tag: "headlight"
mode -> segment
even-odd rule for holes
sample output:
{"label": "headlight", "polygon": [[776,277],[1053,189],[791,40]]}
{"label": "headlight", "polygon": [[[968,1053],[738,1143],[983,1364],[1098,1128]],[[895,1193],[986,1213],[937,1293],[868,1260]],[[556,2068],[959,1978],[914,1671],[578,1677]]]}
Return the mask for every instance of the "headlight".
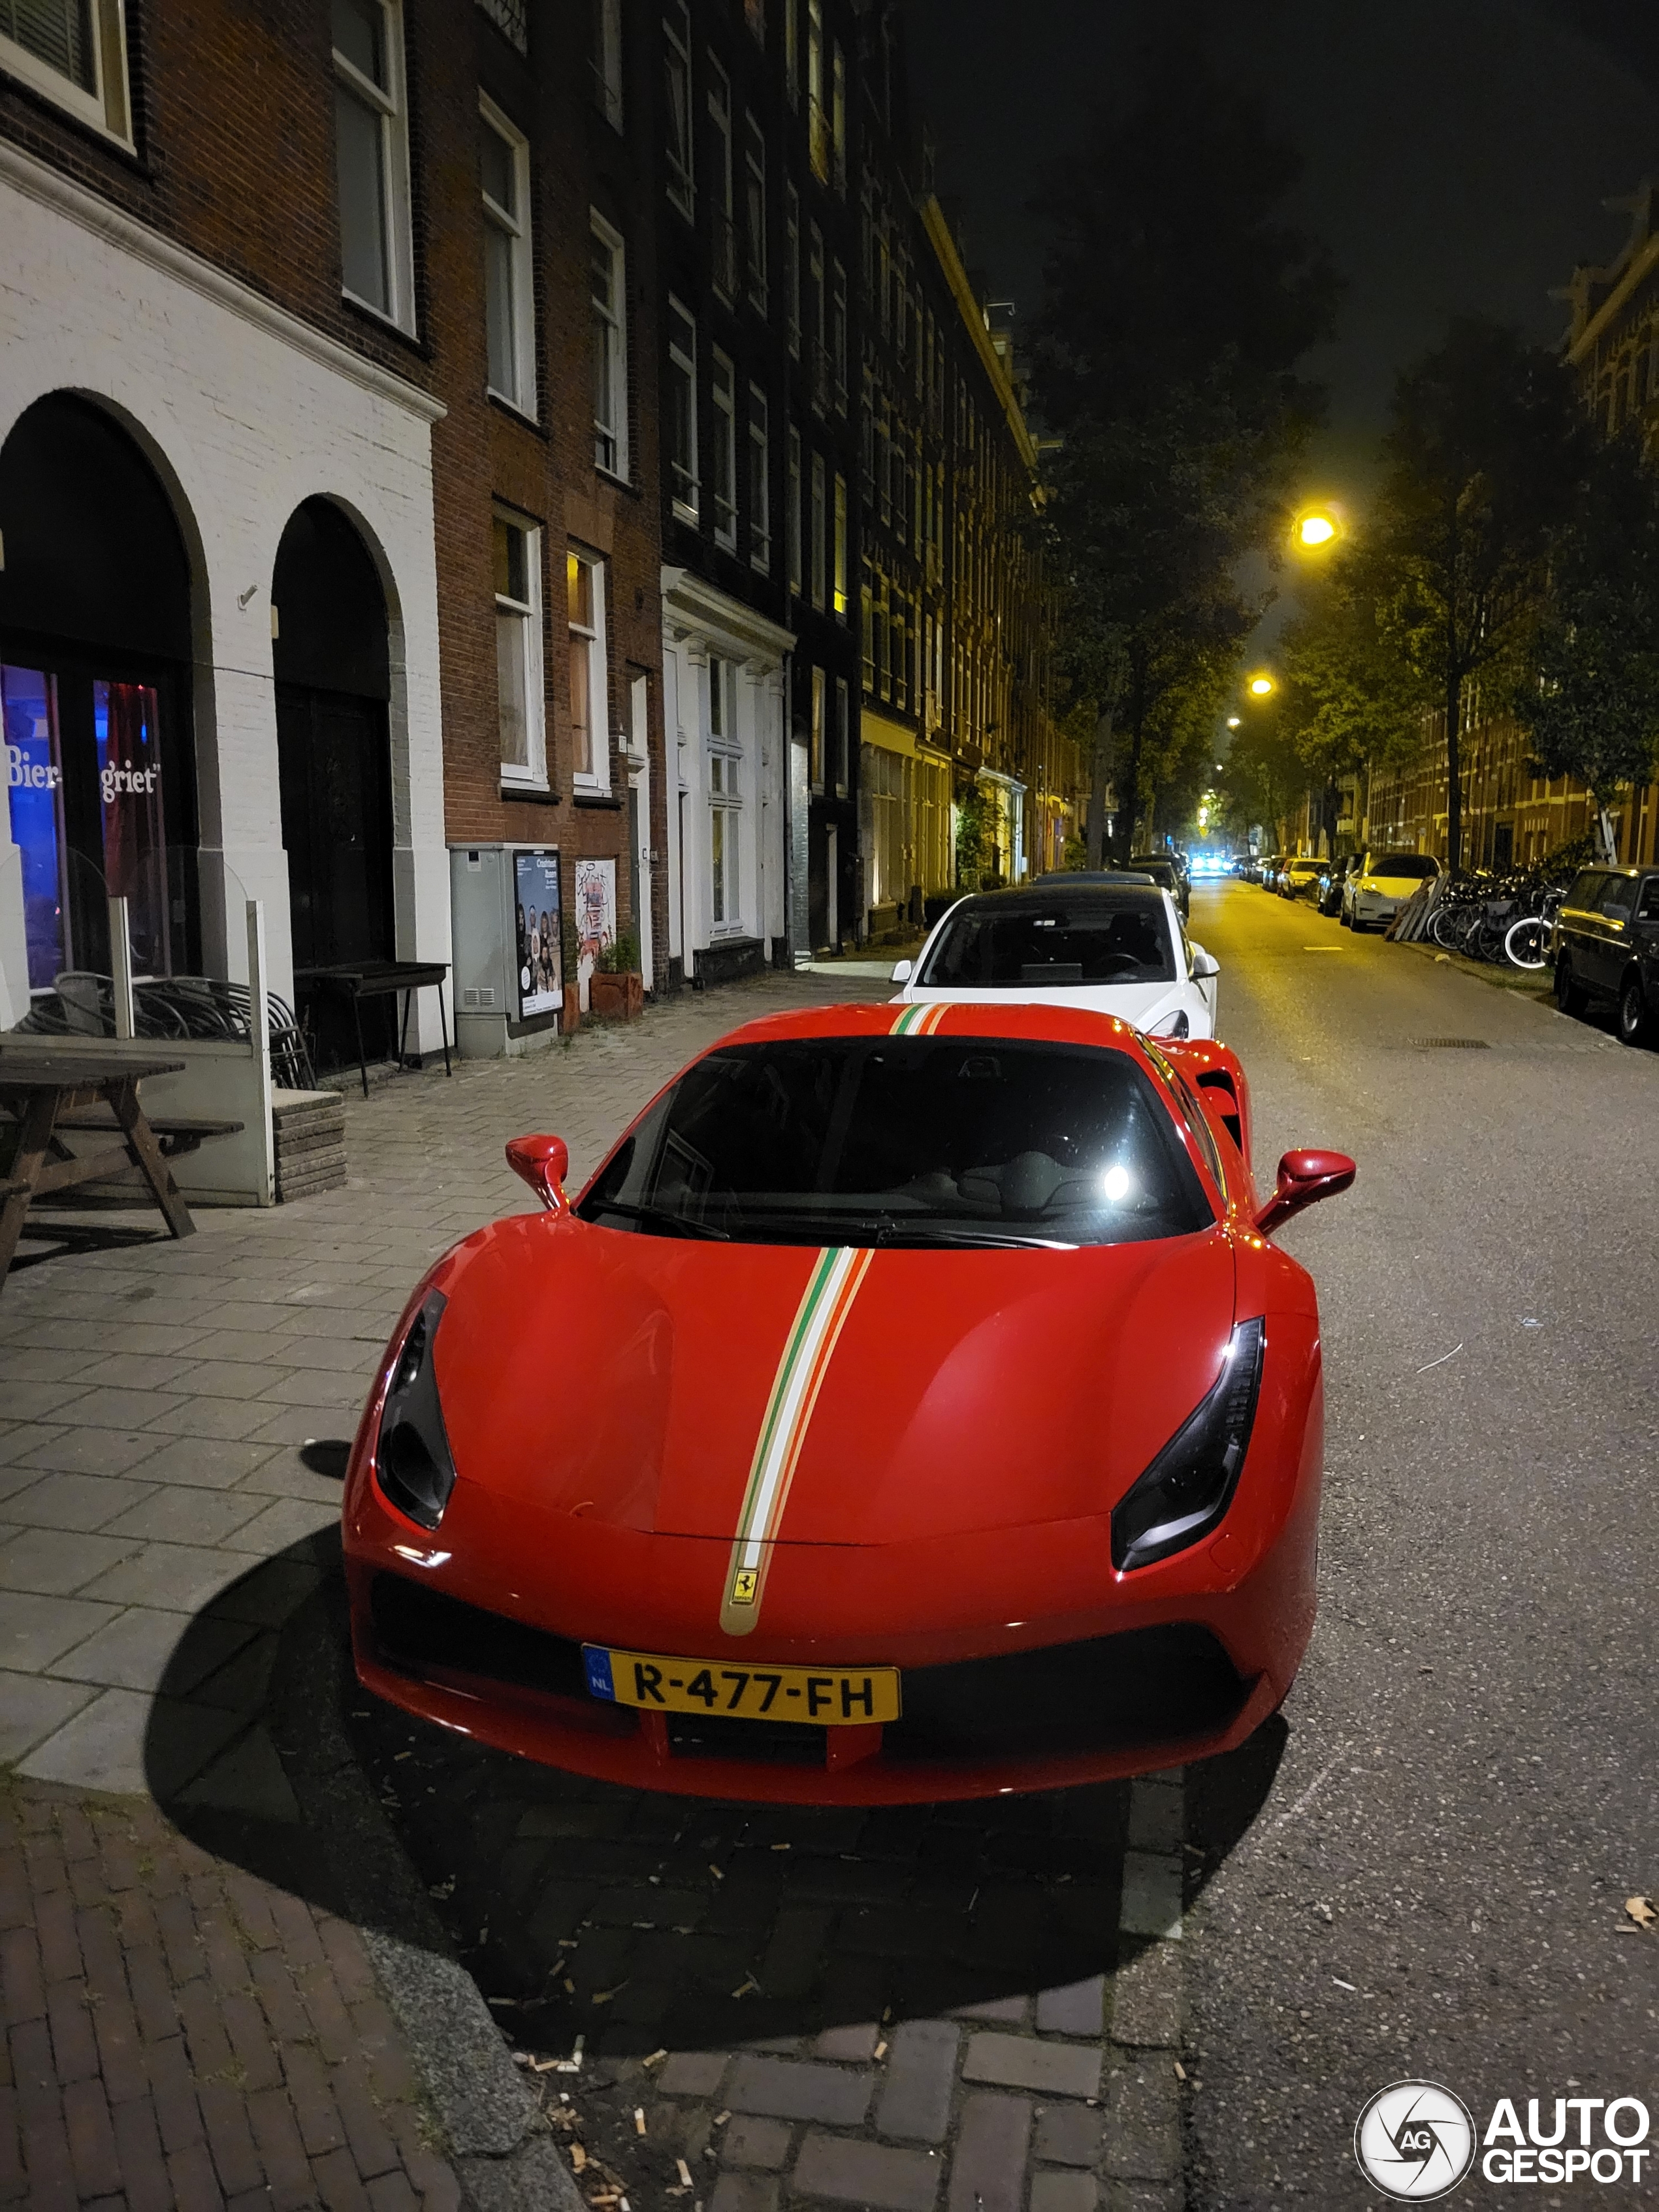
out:
{"label": "headlight", "polygon": [[381,1416],[376,1452],[376,1474],[381,1490],[397,1509],[423,1528],[437,1529],[457,1480],[437,1389],[434,1351],[435,1335],[447,1302],[440,1291],[428,1294],[411,1324],[398,1353]]}
{"label": "headlight", "polygon": [[1265,1342],[1265,1323],[1260,1317],[1242,1323],[1232,1331],[1223,1373],[1206,1398],[1121,1501],[1111,1516],[1111,1548],[1114,1565],[1121,1571],[1152,1564],[1196,1542],[1220,1521],[1231,1501],[1249,1440],[1258,1397]]}
{"label": "headlight", "polygon": [[1190,1034],[1189,1019],[1186,1010],[1178,1008],[1162,1021],[1153,1034],[1176,1040],[1186,1039]]}

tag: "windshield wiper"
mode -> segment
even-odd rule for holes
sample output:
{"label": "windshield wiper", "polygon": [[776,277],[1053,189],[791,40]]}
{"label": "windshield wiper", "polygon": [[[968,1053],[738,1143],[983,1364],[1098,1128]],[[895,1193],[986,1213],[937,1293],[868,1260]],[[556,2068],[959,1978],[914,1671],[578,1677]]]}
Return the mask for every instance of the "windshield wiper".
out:
{"label": "windshield wiper", "polygon": [[599,1211],[615,1213],[643,1223],[659,1226],[678,1235],[731,1242],[730,1232],[715,1226],[663,1208],[647,1206],[606,1198],[592,1201]]}
{"label": "windshield wiper", "polygon": [[900,1222],[888,1216],[877,1231],[877,1244],[885,1247],[911,1243],[1072,1250],[1077,1249],[1075,1242],[1000,1229],[988,1224],[952,1224]]}

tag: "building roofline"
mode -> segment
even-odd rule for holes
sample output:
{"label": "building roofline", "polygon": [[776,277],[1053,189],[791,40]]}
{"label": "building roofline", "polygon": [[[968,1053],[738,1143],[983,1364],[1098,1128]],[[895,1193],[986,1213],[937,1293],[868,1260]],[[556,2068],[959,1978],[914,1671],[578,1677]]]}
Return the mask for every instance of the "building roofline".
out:
{"label": "building roofline", "polygon": [[1659,230],[1644,240],[1640,248],[1619,273],[1618,279],[1579,332],[1570,343],[1566,358],[1571,365],[1577,367],[1599,336],[1618,316],[1642,281],[1659,264]]}
{"label": "building roofline", "polygon": [[983,316],[937,195],[930,193],[921,204],[923,226],[1009,424],[1023,460],[1034,476],[1036,469],[1036,451],[1006,368],[993,344]]}

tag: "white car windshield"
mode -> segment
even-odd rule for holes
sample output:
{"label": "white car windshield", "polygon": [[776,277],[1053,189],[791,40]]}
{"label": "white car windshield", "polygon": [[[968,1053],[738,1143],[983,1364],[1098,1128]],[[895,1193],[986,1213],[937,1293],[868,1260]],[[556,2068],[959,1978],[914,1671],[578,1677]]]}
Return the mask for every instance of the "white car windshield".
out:
{"label": "white car windshield", "polygon": [[941,989],[1055,988],[1173,982],[1176,976],[1175,950],[1162,902],[1147,893],[1136,899],[1081,893],[1071,897],[1060,893],[1036,898],[1002,898],[966,902],[950,916],[915,980],[920,988]]}

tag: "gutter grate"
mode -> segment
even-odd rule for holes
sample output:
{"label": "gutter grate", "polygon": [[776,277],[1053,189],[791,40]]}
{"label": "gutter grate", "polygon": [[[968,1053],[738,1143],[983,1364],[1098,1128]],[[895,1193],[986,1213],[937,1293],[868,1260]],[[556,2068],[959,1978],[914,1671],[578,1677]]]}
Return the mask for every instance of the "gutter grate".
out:
{"label": "gutter grate", "polygon": [[1436,1048],[1461,1050],[1491,1049],[1488,1041],[1475,1038],[1452,1036],[1430,1036],[1410,1039],[1413,1046],[1419,1048]]}

